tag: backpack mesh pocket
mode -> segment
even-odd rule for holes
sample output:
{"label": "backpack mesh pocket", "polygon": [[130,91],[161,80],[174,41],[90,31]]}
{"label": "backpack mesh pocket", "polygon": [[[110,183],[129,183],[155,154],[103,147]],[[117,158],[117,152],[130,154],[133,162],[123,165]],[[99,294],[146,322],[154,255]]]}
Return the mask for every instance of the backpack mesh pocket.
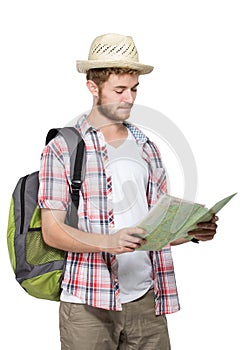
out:
{"label": "backpack mesh pocket", "polygon": [[34,265],[39,265],[43,264],[57,260],[63,260],[64,258],[64,254],[66,254],[62,251],[49,246],[45,243],[42,237],[41,228],[32,228],[27,232],[26,239],[26,260],[29,264]]}

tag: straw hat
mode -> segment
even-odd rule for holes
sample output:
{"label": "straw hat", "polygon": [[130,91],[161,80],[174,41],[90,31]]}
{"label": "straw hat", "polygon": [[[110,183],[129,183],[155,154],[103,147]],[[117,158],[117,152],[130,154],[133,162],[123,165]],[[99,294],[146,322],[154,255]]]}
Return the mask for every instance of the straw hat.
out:
{"label": "straw hat", "polygon": [[153,70],[153,66],[146,65],[139,63],[138,53],[134,42],[132,38],[133,37],[116,34],[105,34],[94,39],[91,45],[88,60],[82,61],[78,60],[76,63],[77,70],[81,73],[86,73],[89,69],[102,68],[114,67],[119,68],[130,68],[136,70],[138,70],[139,74],[148,74]]}

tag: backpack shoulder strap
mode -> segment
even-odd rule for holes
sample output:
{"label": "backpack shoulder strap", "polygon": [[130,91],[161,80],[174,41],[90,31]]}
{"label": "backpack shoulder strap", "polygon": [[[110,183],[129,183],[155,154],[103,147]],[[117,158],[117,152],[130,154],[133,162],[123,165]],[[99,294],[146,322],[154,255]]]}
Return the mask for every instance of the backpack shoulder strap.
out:
{"label": "backpack shoulder strap", "polygon": [[[84,141],[79,132],[75,127],[65,127],[61,128],[56,128],[49,130],[46,139],[46,144],[50,142],[53,138],[60,134],[63,136],[68,147],[70,158],[70,167],[71,189],[71,200],[72,198],[71,212],[69,216],[69,222],[72,226],[77,227],[77,211],[79,203],[79,191],[81,188],[82,180],[84,177],[85,169],[84,154],[85,146]],[[74,205],[76,209],[76,213],[74,213],[73,206]]]}
{"label": "backpack shoulder strap", "polygon": [[57,132],[63,136],[67,144],[69,152],[70,160],[70,174],[71,180],[75,182],[80,181],[81,181],[81,172],[83,160],[84,148],[84,142],[78,130],[74,127],[64,127],[60,129]]}
{"label": "backpack shoulder strap", "polygon": [[45,145],[47,145],[50,141],[56,137],[58,133],[61,128],[53,128],[49,130],[46,136]]}
{"label": "backpack shoulder strap", "polygon": [[77,186],[79,181],[81,181],[81,171],[83,163],[84,157],[84,142],[78,130],[74,127],[65,127],[61,128],[54,128],[49,130],[46,137],[46,145],[54,138],[59,134],[63,136],[68,147],[70,158],[70,176],[72,181],[73,179]]}

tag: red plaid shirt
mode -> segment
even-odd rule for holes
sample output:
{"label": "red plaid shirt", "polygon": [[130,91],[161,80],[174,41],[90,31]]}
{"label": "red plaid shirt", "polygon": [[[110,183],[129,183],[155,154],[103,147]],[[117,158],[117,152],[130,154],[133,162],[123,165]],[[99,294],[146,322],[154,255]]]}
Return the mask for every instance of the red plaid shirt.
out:
{"label": "red plaid shirt", "polygon": [[[109,234],[114,227],[114,219],[113,210],[109,206],[112,194],[112,184],[105,141],[101,131],[90,126],[84,115],[79,120],[76,126],[85,141],[86,153],[86,171],[84,181],[82,185],[78,212],[79,220],[79,229],[88,232],[94,232],[102,234]],[[121,311],[122,307],[121,303],[118,276],[118,268],[116,256],[108,253],[76,253],[68,252],[67,261],[62,287],[66,291],[80,298],[82,302],[92,306],[109,310]],[[67,210],[69,201],[70,169],[69,155],[66,143],[62,137],[58,136],[47,145],[42,154],[40,171],[39,204],[40,208]],[[179,304],[170,245],[157,252],[150,252],[153,274],[155,298],[155,311],[157,315],[179,311]],[[149,209],[155,205],[159,197],[166,189],[165,171],[157,147],[133,124],[125,123],[134,136],[141,151],[142,156],[148,165],[149,175],[147,190],[147,200]]]}

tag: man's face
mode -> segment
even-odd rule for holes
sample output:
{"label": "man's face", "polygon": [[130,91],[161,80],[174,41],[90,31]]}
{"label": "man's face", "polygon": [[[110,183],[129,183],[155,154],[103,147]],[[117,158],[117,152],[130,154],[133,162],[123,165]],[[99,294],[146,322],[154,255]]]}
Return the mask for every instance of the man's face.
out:
{"label": "man's face", "polygon": [[130,74],[119,75],[111,74],[108,80],[104,83],[99,91],[99,96],[97,104],[97,108],[101,114],[111,121],[117,121],[121,122],[129,118],[131,109],[135,100],[137,92],[138,80],[138,75],[134,75]]}

